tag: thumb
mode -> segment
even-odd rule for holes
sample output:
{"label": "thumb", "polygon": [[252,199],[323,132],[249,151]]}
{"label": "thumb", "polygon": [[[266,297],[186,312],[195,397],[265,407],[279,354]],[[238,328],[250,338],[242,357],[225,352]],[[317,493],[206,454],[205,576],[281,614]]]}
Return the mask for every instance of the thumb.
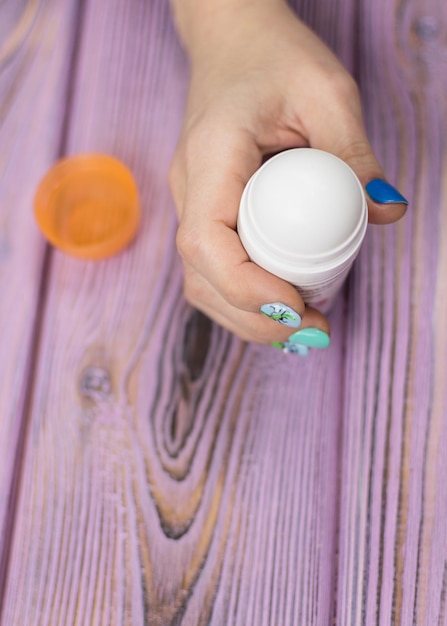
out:
{"label": "thumb", "polygon": [[408,203],[406,199],[391,183],[387,181],[384,173],[365,135],[351,139],[337,155],[345,161],[356,174],[365,189],[370,222],[376,224],[385,224],[394,222],[400,219],[405,213]]}
{"label": "thumb", "polygon": [[369,221],[376,224],[385,224],[397,221],[404,215],[408,204],[406,199],[387,179],[376,157],[368,140],[364,127],[360,102],[358,98],[348,106],[343,101],[333,108],[323,121],[318,126],[313,128],[310,137],[312,147],[318,148],[336,155],[348,164],[358,177],[364,189],[368,205]]}

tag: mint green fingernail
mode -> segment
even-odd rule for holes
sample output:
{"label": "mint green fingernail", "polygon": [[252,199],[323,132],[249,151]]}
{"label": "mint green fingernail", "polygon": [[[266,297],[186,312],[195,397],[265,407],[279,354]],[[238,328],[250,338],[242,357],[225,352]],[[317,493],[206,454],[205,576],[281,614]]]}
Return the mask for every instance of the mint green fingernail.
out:
{"label": "mint green fingernail", "polygon": [[289,342],[303,345],[308,347],[319,348],[327,348],[330,344],[330,339],[329,335],[325,332],[315,328],[305,328],[298,331],[291,335],[288,339]]}

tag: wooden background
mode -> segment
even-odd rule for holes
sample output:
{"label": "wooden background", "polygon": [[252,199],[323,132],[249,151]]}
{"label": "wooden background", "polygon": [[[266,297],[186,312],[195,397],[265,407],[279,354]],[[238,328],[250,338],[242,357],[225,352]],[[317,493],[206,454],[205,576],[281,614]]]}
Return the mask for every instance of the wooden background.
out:
{"label": "wooden background", "polygon": [[[330,350],[299,359],[267,347],[245,345],[192,310],[182,299],[181,272],[174,245],[176,220],[165,177],[180,128],[188,69],[175,37],[166,0],[0,0],[0,626],[132,625],[349,626],[443,626],[447,624],[447,126],[447,3],[443,0],[297,0],[297,11],[330,44],[360,83],[369,135],[388,176],[411,199],[410,211],[397,226],[370,228],[362,253],[331,316],[333,342]],[[135,173],[143,201],[144,218],[136,243],[121,255],[101,263],[81,262],[47,247],[34,224],[31,199],[40,176],[61,155],[90,150],[112,153],[125,161]]]}

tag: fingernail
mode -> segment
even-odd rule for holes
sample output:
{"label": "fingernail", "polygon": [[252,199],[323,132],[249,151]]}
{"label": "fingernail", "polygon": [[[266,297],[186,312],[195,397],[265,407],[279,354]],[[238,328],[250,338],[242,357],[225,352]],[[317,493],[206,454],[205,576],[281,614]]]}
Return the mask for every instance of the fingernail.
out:
{"label": "fingernail", "polygon": [[281,349],[285,353],[297,354],[302,357],[306,357],[309,351],[308,347],[299,344],[295,344],[288,342],[272,342],[271,346]]}
{"label": "fingernail", "polygon": [[365,187],[368,194],[373,201],[383,204],[394,203],[401,203],[408,204],[408,200],[390,184],[387,181],[377,178],[367,183],[366,187]]}
{"label": "fingernail", "polygon": [[288,342],[314,348],[327,348],[330,344],[330,339],[329,335],[325,332],[315,328],[306,328],[298,331],[292,335],[288,338]]}
{"label": "fingernail", "polygon": [[265,304],[260,307],[260,312],[267,317],[283,325],[293,328],[298,328],[301,323],[301,316],[293,309],[279,302],[275,302],[273,303]]}

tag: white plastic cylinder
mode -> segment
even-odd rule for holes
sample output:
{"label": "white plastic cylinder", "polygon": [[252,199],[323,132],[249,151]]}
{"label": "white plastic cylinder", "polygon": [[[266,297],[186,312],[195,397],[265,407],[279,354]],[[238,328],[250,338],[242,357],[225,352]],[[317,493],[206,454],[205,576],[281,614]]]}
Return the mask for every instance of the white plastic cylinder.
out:
{"label": "white plastic cylinder", "polygon": [[362,185],[353,171],[345,162],[330,153],[310,148],[298,148],[281,152],[267,161],[255,172],[246,185],[241,199],[238,220],[238,235],[251,260],[263,268],[296,286],[306,304],[317,308],[324,313],[329,310],[357,255],[366,232],[368,217],[367,204]]}

